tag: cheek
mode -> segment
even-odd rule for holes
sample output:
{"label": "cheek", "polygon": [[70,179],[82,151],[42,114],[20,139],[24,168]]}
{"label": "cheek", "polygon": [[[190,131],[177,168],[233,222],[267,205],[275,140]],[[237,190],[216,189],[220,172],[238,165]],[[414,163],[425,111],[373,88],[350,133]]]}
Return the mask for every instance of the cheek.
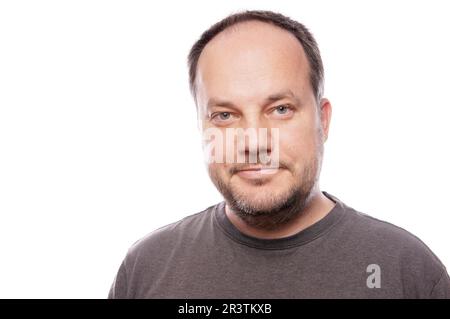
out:
{"label": "cheek", "polygon": [[313,127],[305,125],[298,125],[290,127],[285,127],[282,129],[280,129],[280,150],[281,154],[280,159],[283,160],[290,161],[292,164],[297,165],[302,163],[310,158],[315,156],[316,148],[316,133]]}
{"label": "cheek", "polygon": [[208,164],[208,166],[209,174],[220,178],[223,179],[227,178],[228,174],[227,173],[229,168],[227,164],[223,163],[212,163]]}

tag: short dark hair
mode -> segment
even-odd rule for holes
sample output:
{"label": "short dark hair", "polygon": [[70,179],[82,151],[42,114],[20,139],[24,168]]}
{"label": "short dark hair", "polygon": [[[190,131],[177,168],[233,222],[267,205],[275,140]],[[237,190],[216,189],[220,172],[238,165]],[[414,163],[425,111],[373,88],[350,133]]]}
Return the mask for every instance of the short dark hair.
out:
{"label": "short dark hair", "polygon": [[313,36],[307,28],[302,24],[284,15],[270,11],[248,10],[230,15],[213,25],[201,35],[201,37],[195,42],[190,51],[188,57],[189,79],[191,92],[195,100],[195,85],[198,61],[201,54],[205,46],[218,34],[228,28],[239,23],[249,21],[260,21],[274,25],[288,31],[296,37],[304,49],[310,67],[309,74],[310,81],[316,100],[319,101],[323,94],[324,70],[319,48]]}

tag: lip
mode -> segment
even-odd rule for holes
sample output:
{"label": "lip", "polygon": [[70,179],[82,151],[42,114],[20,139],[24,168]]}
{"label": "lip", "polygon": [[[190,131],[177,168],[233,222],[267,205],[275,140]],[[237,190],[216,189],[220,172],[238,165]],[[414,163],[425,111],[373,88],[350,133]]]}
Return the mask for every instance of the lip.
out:
{"label": "lip", "polygon": [[236,174],[241,177],[243,178],[252,179],[258,179],[276,174],[280,169],[279,167],[275,168],[271,167],[255,166],[251,166],[238,171]]}

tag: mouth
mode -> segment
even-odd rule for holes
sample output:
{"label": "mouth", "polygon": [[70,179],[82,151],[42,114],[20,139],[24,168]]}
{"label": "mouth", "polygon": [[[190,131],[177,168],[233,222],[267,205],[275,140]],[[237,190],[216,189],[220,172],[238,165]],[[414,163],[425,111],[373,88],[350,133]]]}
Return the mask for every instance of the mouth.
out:
{"label": "mouth", "polygon": [[262,166],[258,165],[260,166],[250,166],[240,169],[237,170],[236,174],[241,177],[243,178],[250,179],[259,179],[267,176],[271,176],[277,173],[282,168],[276,167],[266,167]]}

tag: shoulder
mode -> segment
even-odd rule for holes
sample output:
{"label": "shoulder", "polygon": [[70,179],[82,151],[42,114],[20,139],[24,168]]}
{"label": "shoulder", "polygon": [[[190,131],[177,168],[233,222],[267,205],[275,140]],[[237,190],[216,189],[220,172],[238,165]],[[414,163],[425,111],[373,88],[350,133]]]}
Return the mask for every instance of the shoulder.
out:
{"label": "shoulder", "polygon": [[220,204],[215,204],[201,211],[187,216],[177,221],[156,229],[147,234],[135,242],[128,250],[126,258],[127,260],[134,259],[144,256],[148,256],[152,254],[157,254],[161,257],[162,255],[170,253],[170,249],[165,248],[173,248],[182,246],[194,240],[210,222],[215,207]]}
{"label": "shoulder", "polygon": [[158,274],[163,274],[167,268],[167,263],[179,260],[173,257],[178,254],[189,254],[191,246],[195,241],[198,236],[204,232],[211,220],[211,216],[215,208],[218,204],[206,208],[206,209],[200,212],[189,215],[177,221],[154,230],[138,240],[129,248],[122,262],[113,284],[110,290],[109,298],[134,298],[143,294],[149,289],[150,284],[158,279]]}
{"label": "shoulder", "polygon": [[342,236],[357,253],[362,255],[368,259],[376,261],[381,261],[392,269],[397,269],[405,281],[413,282],[424,281],[431,283],[436,283],[446,272],[446,268],[442,262],[424,242],[420,238],[403,228],[386,221],[378,219],[369,215],[355,210],[347,206],[348,217],[344,223]]}
{"label": "shoulder", "polygon": [[379,219],[367,214],[357,211],[352,208],[349,208],[352,216],[350,220],[354,227],[353,230],[354,234],[364,239],[367,244],[374,243],[372,244],[386,251],[394,251],[402,254],[403,257],[424,256],[432,259],[432,261],[443,266],[441,262],[438,258],[424,242],[418,237],[409,231],[395,224]]}

